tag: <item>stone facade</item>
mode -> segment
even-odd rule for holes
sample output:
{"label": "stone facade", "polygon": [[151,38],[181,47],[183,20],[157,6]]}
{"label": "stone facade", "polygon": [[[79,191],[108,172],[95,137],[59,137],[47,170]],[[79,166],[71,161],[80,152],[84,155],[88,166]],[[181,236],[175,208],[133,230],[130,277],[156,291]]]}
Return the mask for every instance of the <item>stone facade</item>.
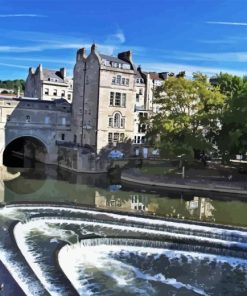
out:
{"label": "stone facade", "polygon": [[57,71],[55,70],[43,69],[42,65],[39,65],[36,70],[29,68],[29,73],[25,85],[25,91],[24,96],[27,97],[37,98],[43,100],[48,100],[52,101],[56,99],[61,98],[65,99],[71,103],[73,96],[73,79],[66,76],[66,69],[62,68]]}
{"label": "stone facade", "polygon": [[[43,101],[28,99],[0,99],[0,152],[1,160],[3,160],[3,154],[6,148],[10,143],[19,138],[34,139],[40,144],[37,146],[35,159],[49,164],[57,164],[57,141],[62,141],[66,139],[70,140],[71,105],[67,101],[63,100],[47,101],[43,100]],[[29,152],[26,149],[26,154]]]}
{"label": "stone facade", "polygon": [[99,54],[96,49],[94,44],[88,57],[85,56],[85,49],[79,50],[77,54],[77,61],[74,70],[74,97],[72,107],[72,128],[75,142],[82,146],[87,145],[92,146],[98,154],[104,148],[111,146],[118,142],[123,142],[129,139],[133,139],[134,127],[134,104],[135,70],[131,58],[131,52],[120,53],[117,58]]}

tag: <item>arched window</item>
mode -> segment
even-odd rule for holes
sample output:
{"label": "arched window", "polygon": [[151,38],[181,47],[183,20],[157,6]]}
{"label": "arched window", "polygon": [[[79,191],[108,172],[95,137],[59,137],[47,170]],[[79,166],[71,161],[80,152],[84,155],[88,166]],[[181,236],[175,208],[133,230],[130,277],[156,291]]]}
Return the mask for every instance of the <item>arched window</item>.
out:
{"label": "arched window", "polygon": [[119,113],[116,113],[114,116],[114,127],[116,128],[120,128],[121,122],[121,117]]}

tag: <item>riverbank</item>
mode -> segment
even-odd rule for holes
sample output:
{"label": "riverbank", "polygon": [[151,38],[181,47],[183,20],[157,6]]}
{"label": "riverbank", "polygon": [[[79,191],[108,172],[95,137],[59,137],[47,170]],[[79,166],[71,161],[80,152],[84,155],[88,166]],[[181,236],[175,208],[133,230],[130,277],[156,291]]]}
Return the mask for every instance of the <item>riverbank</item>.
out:
{"label": "riverbank", "polygon": [[226,177],[222,177],[213,178],[214,176],[210,175],[206,169],[203,176],[202,170],[190,170],[184,178],[180,175],[160,175],[144,174],[141,169],[135,168],[123,170],[121,177],[122,182],[142,187],[144,186],[152,189],[154,188],[166,190],[195,191],[202,193],[217,193],[223,195],[225,194],[229,196],[237,196],[247,201],[247,187],[246,176],[237,178],[236,173],[233,178],[230,170]]}

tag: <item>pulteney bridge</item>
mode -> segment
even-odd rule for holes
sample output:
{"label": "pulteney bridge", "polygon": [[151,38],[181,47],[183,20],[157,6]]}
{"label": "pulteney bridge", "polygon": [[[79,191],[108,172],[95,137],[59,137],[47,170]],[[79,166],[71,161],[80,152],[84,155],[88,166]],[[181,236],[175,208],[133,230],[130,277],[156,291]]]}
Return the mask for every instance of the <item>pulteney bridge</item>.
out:
{"label": "pulteney bridge", "polygon": [[58,156],[56,141],[70,140],[71,105],[63,99],[52,101],[46,101],[34,99],[12,99],[0,98],[0,165],[13,166],[13,155],[40,161],[49,164],[57,164],[57,154]]}

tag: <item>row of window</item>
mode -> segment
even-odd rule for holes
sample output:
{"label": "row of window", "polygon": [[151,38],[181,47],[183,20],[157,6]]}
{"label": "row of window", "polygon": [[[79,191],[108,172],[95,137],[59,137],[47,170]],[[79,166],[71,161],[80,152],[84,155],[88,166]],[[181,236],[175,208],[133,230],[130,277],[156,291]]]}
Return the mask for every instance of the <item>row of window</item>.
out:
{"label": "row of window", "polygon": [[124,137],[125,137],[124,133],[108,133],[108,143],[118,142],[122,142],[124,141]]}
{"label": "row of window", "polygon": [[[26,115],[25,120],[26,123],[30,123],[31,121],[31,117],[30,115]],[[44,119],[45,124],[49,124],[50,122],[50,117],[46,116]],[[66,125],[67,122],[65,117],[62,117],[61,119],[61,123],[62,125]],[[11,115],[7,115],[6,118],[7,121],[10,121],[11,119]]]}
{"label": "row of window", "polygon": [[129,79],[127,78],[121,77],[121,75],[116,75],[118,76],[114,76],[112,79],[112,84],[122,85],[129,86]]}
{"label": "row of window", "polygon": [[126,93],[110,92],[110,106],[126,107]]}
{"label": "row of window", "polygon": [[137,78],[136,81],[136,83],[144,83],[144,79],[142,78]]}
{"label": "row of window", "polygon": [[129,64],[125,64],[112,61],[105,60],[104,63],[105,66],[114,67],[114,68],[127,69],[127,70],[130,69],[130,65]]}
{"label": "row of window", "polygon": [[134,143],[137,144],[144,144],[145,142],[145,136],[140,137],[142,136],[135,136],[134,139]]}
{"label": "row of window", "polygon": [[109,127],[118,128],[124,128],[125,126],[125,118],[120,115],[122,114],[118,113],[115,113],[114,116],[110,117],[109,118]]}
{"label": "row of window", "polygon": [[[49,95],[58,96],[58,91],[57,89],[53,89],[52,93],[49,92],[51,91],[47,88],[45,88],[44,93],[45,95]],[[61,92],[61,97],[64,98],[65,98],[65,92],[63,89]],[[68,94],[67,99],[70,100],[71,100],[72,95],[70,94]]]}

